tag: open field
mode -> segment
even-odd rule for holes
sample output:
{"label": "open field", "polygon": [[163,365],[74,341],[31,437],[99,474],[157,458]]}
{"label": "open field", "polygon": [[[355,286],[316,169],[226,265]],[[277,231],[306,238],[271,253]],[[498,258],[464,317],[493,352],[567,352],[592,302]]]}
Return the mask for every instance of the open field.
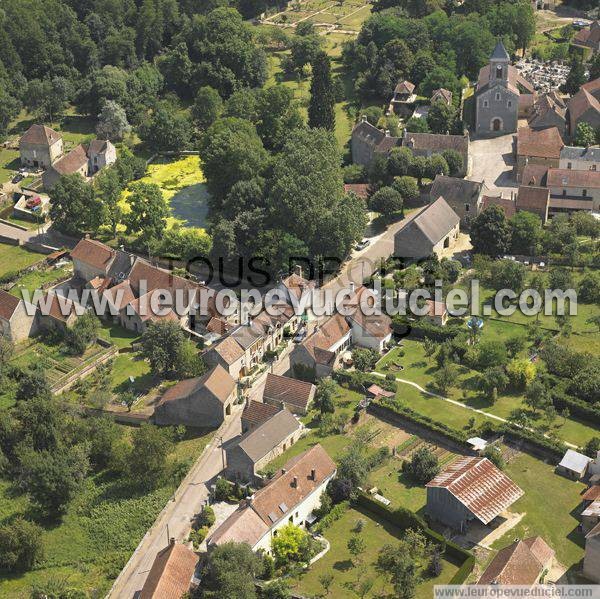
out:
{"label": "open field", "polygon": [[[172,215],[168,220],[168,227],[178,223],[193,227],[204,227],[208,213],[207,194],[199,157],[193,155],[170,159],[161,158],[152,163],[148,167],[146,176],[134,183],[154,183],[160,187],[164,197],[171,207]],[[126,211],[128,210],[127,198],[131,190],[124,190],[122,198],[122,204]]]}
{"label": "open field", "polygon": [[[176,481],[169,481],[159,488],[150,492],[142,492],[134,488],[126,478],[115,477],[106,471],[86,478],[83,490],[75,499],[59,524],[40,522],[44,529],[43,539],[46,551],[46,555],[39,567],[25,574],[0,577],[0,596],[9,599],[27,597],[32,584],[46,582],[52,579],[64,579],[73,587],[83,589],[92,596],[103,597],[116,576],[175,489]],[[19,493],[8,481],[0,480],[0,523],[18,515],[25,514],[32,519],[36,515],[26,496]],[[204,431],[190,436],[177,443],[170,457],[171,462],[185,462],[198,457],[213,435]],[[124,428],[127,438],[131,429]]]}
{"label": "open field", "polygon": [[[383,575],[374,567],[380,549],[387,544],[395,545],[404,532],[365,510],[351,508],[338,520],[325,530],[324,535],[332,544],[329,552],[309,568],[307,572],[300,577],[296,588],[301,594],[313,596],[323,592],[318,577],[327,572],[334,574],[334,581],[330,591],[331,597],[345,597],[349,590],[357,587],[357,581],[369,578],[375,581],[370,596],[380,596],[394,591]],[[444,559],[442,575],[434,579],[427,578],[417,587],[415,596],[419,599],[430,599],[434,584],[447,584],[459,567]],[[352,557],[346,545],[353,534],[353,529],[358,518],[365,520],[365,526],[360,535],[366,543],[366,551],[359,557],[362,563],[359,567],[357,559]]]}

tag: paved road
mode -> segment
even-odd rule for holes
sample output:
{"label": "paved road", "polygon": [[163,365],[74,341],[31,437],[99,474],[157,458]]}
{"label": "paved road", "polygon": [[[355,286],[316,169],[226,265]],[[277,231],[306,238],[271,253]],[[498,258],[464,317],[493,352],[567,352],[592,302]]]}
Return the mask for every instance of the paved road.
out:
{"label": "paved road", "polygon": [[116,599],[131,599],[142,588],[157,553],[166,546],[169,535],[180,541],[185,539],[189,533],[191,519],[200,511],[208,496],[206,483],[218,475],[223,467],[223,454],[221,444],[241,433],[240,415],[243,405],[235,406],[233,417],[219,429],[211,442],[193,466],[167,505],[142,540],[127,564],[120,574],[107,596]]}
{"label": "paved road", "polygon": [[514,135],[510,134],[491,139],[475,139],[470,142],[470,151],[472,163],[472,168],[468,179],[475,181],[484,181],[491,191],[497,193],[502,192],[505,198],[510,198],[511,192],[516,192],[517,185],[513,170],[514,166],[513,145]]}

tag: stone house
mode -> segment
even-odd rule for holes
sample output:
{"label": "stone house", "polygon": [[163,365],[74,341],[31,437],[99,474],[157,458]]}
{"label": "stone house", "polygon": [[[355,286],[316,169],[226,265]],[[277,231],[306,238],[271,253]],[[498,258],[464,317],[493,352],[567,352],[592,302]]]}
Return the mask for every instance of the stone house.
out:
{"label": "stone house", "polygon": [[78,317],[77,310],[81,311],[82,306],[76,307],[74,303],[68,298],[58,294],[54,291],[50,290],[38,301],[39,321],[39,327],[48,330],[56,330],[63,331],[73,325]]}
{"label": "stone house", "polygon": [[407,222],[394,236],[394,256],[401,258],[411,258],[416,259],[425,258],[434,254],[440,255],[444,249],[453,247],[459,235],[460,218],[448,204],[443,197],[440,197]]}
{"label": "stone house", "polygon": [[53,163],[59,159],[63,152],[63,144],[62,135],[50,128],[43,125],[34,124],[26,131],[19,141],[20,163],[25,167],[30,167],[34,169],[48,169]]}
{"label": "stone house", "polygon": [[589,26],[579,30],[576,34],[571,42],[571,44],[593,54],[600,52],[600,21],[597,20],[592,22]]}
{"label": "stone house", "polygon": [[[152,291],[142,296],[135,298],[127,303],[121,302],[121,307],[119,315],[119,322],[123,328],[141,334],[145,333],[150,324],[162,321],[166,321],[177,322],[180,326],[184,325],[185,318],[181,318],[169,307],[161,308],[154,312],[153,305],[153,301],[161,294],[157,291]],[[128,291],[126,287],[123,296],[128,295]]]}
{"label": "stone house", "polygon": [[567,131],[567,106],[565,100],[559,95],[557,91],[554,91],[541,95],[535,102],[528,119],[528,125],[533,130],[541,130],[556,127],[563,139],[566,139]]}
{"label": "stone house", "polygon": [[565,212],[569,213],[580,210],[596,212],[600,210],[600,171],[560,169],[549,169],[547,176],[547,186],[550,191],[550,209],[551,213]]}
{"label": "stone house", "polygon": [[415,85],[407,80],[404,80],[397,83],[391,100],[389,106],[389,112],[405,118],[412,112],[413,106],[417,98],[415,91]]}
{"label": "stone house", "polygon": [[341,352],[350,346],[352,339],[352,330],[343,315],[337,313],[329,318],[322,326],[316,328],[314,332],[294,347],[289,357],[291,370],[297,378],[313,380],[327,376],[331,373],[336,366]]}
{"label": "stone house", "polygon": [[68,153],[60,158],[47,168],[47,169],[42,175],[42,181],[45,189],[49,190],[56,185],[62,176],[71,175],[77,173],[85,179],[90,175],[89,166],[89,162],[86,150],[84,146],[80,144]]}
{"label": "stone house", "polygon": [[585,577],[594,582],[600,584],[600,523],[585,536],[585,554],[583,568],[583,573]]}
{"label": "stone house", "polygon": [[35,307],[30,304],[26,307],[24,300],[20,299],[5,291],[0,288],[0,333],[7,338],[13,343],[19,343],[25,340],[37,332],[38,324]]}
{"label": "stone house", "polygon": [[557,168],[559,165],[561,152],[564,146],[564,143],[557,128],[556,127],[540,130],[534,130],[529,127],[520,127],[517,132],[516,155],[516,177],[518,182],[521,182],[524,169],[527,165],[533,164],[543,166],[547,168]]}
{"label": "stone house", "polygon": [[550,204],[550,191],[545,187],[529,185],[521,185],[518,189],[517,196],[515,202],[516,211],[528,211],[540,217],[542,224],[547,223]]}
{"label": "stone house", "polygon": [[518,118],[525,116],[527,111],[532,105],[535,92],[530,83],[522,77],[516,68],[510,64],[510,58],[502,42],[498,41],[490,58],[490,62],[480,70],[475,93],[476,117],[476,132],[478,136],[495,136],[517,132]]}
{"label": "stone house", "polygon": [[368,122],[366,116],[363,116],[353,129],[351,137],[351,150],[353,163],[368,166],[371,162],[376,154],[381,154],[386,155],[394,147],[401,145],[401,138],[390,135],[390,131],[383,131],[372,125]]}
{"label": "stone house", "polygon": [[180,543],[176,543],[174,538],[171,538],[167,547],[158,552],[151,567],[141,591],[137,595],[137,599],[179,599],[196,586],[195,572],[199,561],[198,555],[185,545]]}
{"label": "stone house", "polygon": [[482,197],[481,210],[482,212],[493,205],[501,208],[506,218],[509,219],[516,214],[516,204],[513,198],[504,198],[501,196],[493,196],[485,195]]}
{"label": "stone house", "polygon": [[523,491],[488,459],[479,457],[459,457],[426,485],[427,493],[426,513],[431,518],[462,533],[466,531],[470,522],[476,520],[485,525],[489,524],[502,512],[507,509],[523,495]]}
{"label": "stone house", "polygon": [[232,440],[225,448],[228,474],[237,481],[254,482],[260,471],[265,468],[267,464],[291,447],[302,436],[303,426],[288,410],[284,409],[279,411],[266,421],[258,426],[250,430],[237,440]]}
{"label": "stone house", "polygon": [[85,238],[80,240],[70,254],[74,269],[74,276],[88,283],[97,278],[110,278],[112,283],[118,283],[124,281],[128,276],[135,261],[134,257],[120,250],[116,250],[96,240]]}
{"label": "stone house", "polygon": [[155,423],[159,425],[181,425],[200,428],[208,427],[213,428],[220,426],[223,422],[232,412],[232,407],[236,400],[236,381],[220,366],[215,366],[202,376],[184,380],[179,382],[165,391],[154,410],[153,418]]}
{"label": "stone house", "polygon": [[559,165],[559,169],[600,171],[600,147],[586,147],[564,146],[561,151]]}
{"label": "stone house", "polygon": [[478,580],[477,585],[518,585],[531,586],[538,583],[545,573],[549,573],[554,561],[555,551],[539,536],[516,541],[498,552]]}
{"label": "stone house", "polygon": [[456,151],[463,159],[463,171],[459,174],[464,175],[468,167],[470,141],[468,134],[464,135],[452,135],[428,133],[417,133],[404,130],[404,136],[402,139],[402,145],[412,150],[413,154],[417,156],[429,157],[435,154],[441,154],[445,151],[450,150]]}
{"label": "stone house", "polygon": [[243,376],[245,371],[245,353],[242,347],[233,338],[229,336],[220,341],[203,354],[203,358],[206,363],[211,366],[220,365],[236,380]]}
{"label": "stone house", "polygon": [[600,78],[580,86],[580,89],[568,102],[569,133],[573,139],[575,135],[578,124],[584,122],[588,124],[595,130],[600,127]]}
{"label": "stone house", "polygon": [[460,218],[461,228],[468,230],[471,222],[479,213],[482,199],[483,196],[488,189],[484,182],[473,181],[442,175],[437,175],[431,187],[430,194],[430,202],[435,202],[439,197],[443,197],[446,202]]}
{"label": "stone house", "polygon": [[90,143],[88,149],[89,169],[90,176],[92,176],[103,168],[111,165],[116,162],[117,155],[115,146],[108,140],[93,139]]}
{"label": "stone house", "polygon": [[315,395],[316,389],[315,385],[308,382],[284,376],[277,375],[269,373],[266,378],[262,399],[264,403],[273,406],[281,406],[295,414],[306,415]]}
{"label": "stone house", "polygon": [[278,471],[270,482],[243,502],[238,509],[221,524],[207,540],[208,551],[227,542],[246,542],[254,551],[262,550],[270,555],[272,538],[276,536],[279,529],[289,523],[302,527],[314,521],[313,511],[321,506],[321,496],[327,485],[336,475],[336,465],[319,443],[304,452],[291,459]]}

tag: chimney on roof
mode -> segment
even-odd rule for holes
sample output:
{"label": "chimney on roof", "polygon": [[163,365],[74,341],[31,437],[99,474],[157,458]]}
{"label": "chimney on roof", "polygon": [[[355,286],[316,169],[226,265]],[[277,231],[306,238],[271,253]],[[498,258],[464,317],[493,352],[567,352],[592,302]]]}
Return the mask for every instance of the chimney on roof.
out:
{"label": "chimney on roof", "polygon": [[175,538],[173,537],[171,537],[169,541],[169,544],[172,546],[176,545],[175,544]]}
{"label": "chimney on roof", "polygon": [[385,135],[386,137],[390,137],[391,133],[390,135],[390,130],[388,129],[385,130]]}
{"label": "chimney on roof", "polygon": [[90,234],[88,233],[85,234],[85,239],[88,240],[86,239],[90,239]]}
{"label": "chimney on roof", "polygon": [[312,468],[314,469],[311,469],[311,473],[310,476],[311,480],[316,481],[316,469]]}
{"label": "chimney on roof", "polygon": [[292,486],[295,488],[297,488],[298,484],[298,477],[296,476],[293,477]]}
{"label": "chimney on roof", "polygon": [[286,469],[285,468],[281,468],[281,473],[282,475],[286,473]]}
{"label": "chimney on roof", "polygon": [[362,115],[361,117],[361,121],[362,123],[367,122],[367,117],[366,115]]}
{"label": "chimney on roof", "polygon": [[352,293],[353,292],[355,291],[355,283],[351,281],[350,280],[349,287]]}
{"label": "chimney on roof", "polygon": [[293,271],[297,276],[302,277],[303,272],[302,269],[301,265],[297,264],[294,267]]}

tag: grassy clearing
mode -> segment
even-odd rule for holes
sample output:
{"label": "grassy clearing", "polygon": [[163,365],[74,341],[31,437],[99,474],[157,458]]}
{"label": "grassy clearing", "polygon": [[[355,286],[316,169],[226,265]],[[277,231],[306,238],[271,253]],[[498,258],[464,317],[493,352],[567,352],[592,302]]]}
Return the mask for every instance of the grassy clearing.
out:
{"label": "grassy clearing", "polygon": [[129,347],[137,340],[140,338],[140,335],[134,332],[124,328],[118,324],[114,323],[109,324],[103,322],[99,336],[119,348],[119,349]]}
{"label": "grassy clearing", "polygon": [[[46,557],[37,569],[22,575],[0,576],[0,596],[9,599],[27,597],[30,586],[35,583],[42,583],[51,579],[64,578],[74,587],[85,590],[91,596],[104,596],[112,583],[145,533],[169,499],[176,486],[175,481],[170,481],[158,489],[149,493],[143,493],[132,488],[128,480],[116,478],[105,472],[87,478],[82,492],[74,500],[59,525],[40,522],[45,529],[43,537],[46,550]],[[9,482],[0,480],[0,523],[20,514],[33,515],[27,497],[16,493]],[[178,443],[170,457],[171,462],[186,461],[197,458],[212,437],[212,433],[194,432]],[[125,428],[127,437],[133,429]]]}
{"label": "grassy clearing", "polygon": [[44,259],[44,255],[27,249],[23,247],[9,245],[0,243],[0,277],[8,273],[18,271]]}
{"label": "grassy clearing", "polygon": [[71,268],[62,267],[60,268],[52,268],[36,270],[26,273],[17,280],[15,285],[9,292],[18,297],[22,298],[22,292],[26,289],[31,295],[36,290],[41,289],[45,285],[50,285],[66,278],[73,272]]}
{"label": "grassy clearing", "polygon": [[534,535],[541,535],[556,551],[558,560],[568,568],[578,563],[583,556],[584,539],[582,534],[577,530],[579,509],[581,501],[580,495],[586,486],[581,483],[573,481],[554,473],[555,464],[547,464],[527,454],[521,454],[508,463],[505,469],[508,476],[525,491],[524,496],[511,507],[511,511],[525,514],[522,520],[493,545],[497,550],[513,542],[516,537],[522,538]]}
{"label": "grassy clearing", "polygon": [[20,167],[19,152],[16,150],[5,148],[0,148],[0,185],[11,180],[15,173]]}
{"label": "grassy clearing", "polygon": [[[318,577],[327,572],[334,574],[334,581],[329,594],[334,597],[342,597],[347,595],[350,589],[356,588],[358,580],[373,579],[374,583],[370,596],[380,596],[394,592],[381,573],[376,570],[375,565],[380,549],[387,544],[395,545],[404,532],[385,521],[381,520],[371,513],[361,509],[349,509],[343,516],[325,531],[324,535],[332,545],[329,552],[309,568],[307,572],[301,576],[295,588],[303,595],[316,596],[323,592]],[[427,578],[417,587],[416,598],[423,599],[431,597],[434,584],[447,584],[458,569],[455,565],[443,559],[443,573],[435,579]],[[358,518],[365,521],[365,526],[360,534],[366,543],[366,551],[359,557],[363,564],[358,564],[356,558],[353,559],[347,548],[348,541],[353,534],[353,529]]]}
{"label": "grassy clearing", "polygon": [[[204,227],[208,209],[207,201],[208,195],[204,184],[205,180],[202,171],[199,157],[194,155],[171,159],[159,159],[148,166],[147,173],[143,178],[135,182],[154,183],[160,187],[164,197],[171,207],[172,216],[168,218],[168,228],[177,223],[190,226]],[[125,190],[122,196],[122,205],[125,211],[129,210],[127,198],[131,191]]]}

